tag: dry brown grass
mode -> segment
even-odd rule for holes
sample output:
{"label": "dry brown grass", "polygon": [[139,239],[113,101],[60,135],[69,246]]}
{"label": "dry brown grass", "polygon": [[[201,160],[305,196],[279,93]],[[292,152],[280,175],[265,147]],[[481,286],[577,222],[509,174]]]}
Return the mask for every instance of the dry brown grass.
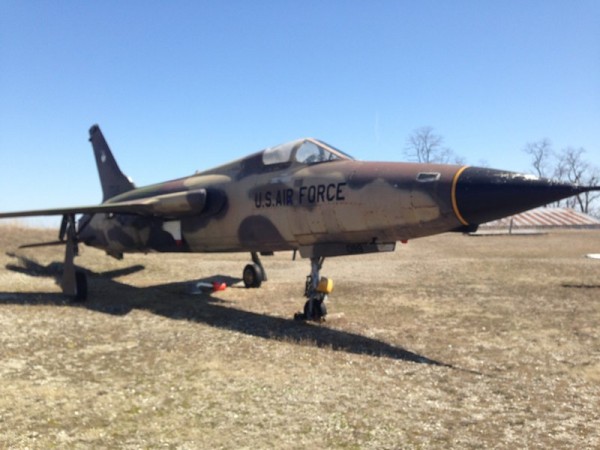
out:
{"label": "dry brown grass", "polygon": [[[301,308],[303,280],[309,268],[305,260],[292,262],[290,253],[263,259],[271,280],[255,291],[235,287],[215,294],[191,295],[189,281],[220,275],[240,276],[246,255],[130,255],[120,263],[86,247],[77,263],[91,271],[89,302],[75,306],[64,299],[51,276],[60,272],[61,248],[15,250],[19,243],[55,239],[55,232],[25,229],[14,225],[0,227],[0,448],[153,448],[158,447],[195,448],[596,448],[600,447],[600,262],[583,258],[584,253],[600,251],[600,231],[561,232],[540,236],[473,237],[446,235],[414,241],[391,254],[328,259],[323,272],[337,282],[329,307],[332,318],[323,325],[297,323],[289,319]],[[20,258],[4,254],[15,251]]]}

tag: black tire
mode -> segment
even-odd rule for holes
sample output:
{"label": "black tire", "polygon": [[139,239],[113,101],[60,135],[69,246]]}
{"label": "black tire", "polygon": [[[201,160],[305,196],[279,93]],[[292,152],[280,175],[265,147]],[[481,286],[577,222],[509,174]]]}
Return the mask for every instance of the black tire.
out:
{"label": "black tire", "polygon": [[76,285],[75,301],[82,302],[87,299],[88,291],[87,278],[85,272],[77,271],[75,275]]}
{"label": "black tire", "polygon": [[312,310],[311,304],[311,300],[307,300],[305,303],[304,308],[304,320],[312,320],[313,311]]}
{"label": "black tire", "polygon": [[323,319],[327,314],[327,307],[325,301],[320,301],[317,307],[317,308],[319,315],[319,319]]}
{"label": "black tire", "polygon": [[243,281],[246,288],[258,288],[262,285],[263,277],[262,272],[260,268],[257,264],[249,264],[245,266],[243,273]]}
{"label": "black tire", "polygon": [[305,320],[319,321],[324,318],[327,314],[327,308],[325,302],[322,300],[313,298],[307,301],[304,306],[304,312]]}

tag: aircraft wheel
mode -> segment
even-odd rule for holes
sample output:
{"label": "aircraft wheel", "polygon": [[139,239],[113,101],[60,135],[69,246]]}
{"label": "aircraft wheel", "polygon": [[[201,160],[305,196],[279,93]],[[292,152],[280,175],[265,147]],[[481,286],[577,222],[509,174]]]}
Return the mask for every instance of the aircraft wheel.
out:
{"label": "aircraft wheel", "polygon": [[87,300],[88,289],[87,282],[87,278],[84,272],[78,271],[75,274],[76,283],[76,287],[75,300],[81,302]]}
{"label": "aircraft wheel", "polygon": [[249,264],[244,268],[243,275],[243,281],[246,288],[257,288],[261,286],[263,279],[262,271],[257,264]]}
{"label": "aircraft wheel", "polygon": [[324,301],[320,299],[313,299],[308,300],[305,304],[304,309],[304,314],[305,320],[309,320],[318,321],[322,320],[327,314],[327,309],[326,305]]}

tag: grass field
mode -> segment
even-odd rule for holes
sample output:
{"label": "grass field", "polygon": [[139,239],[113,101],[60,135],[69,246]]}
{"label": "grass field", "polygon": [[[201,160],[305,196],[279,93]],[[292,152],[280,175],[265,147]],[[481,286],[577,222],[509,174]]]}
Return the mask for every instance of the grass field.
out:
{"label": "grass field", "polygon": [[585,253],[600,253],[600,231],[568,231],[536,236],[471,237],[455,234],[412,241],[394,253],[327,259],[322,273],[336,281],[329,303],[330,318],[323,325],[293,322],[293,314],[301,309],[304,278],[310,269],[307,260],[292,261],[289,252],[263,258],[270,280],[256,291],[233,286],[214,294],[193,294],[194,281],[238,278],[250,255],[128,255],[118,262],[86,247],[76,263],[88,270],[90,294],[86,304],[72,304],[63,297],[54,281],[62,266],[62,247],[17,250],[18,244],[55,239],[55,231],[0,226],[0,448],[431,448],[600,448],[600,261],[584,258]]}

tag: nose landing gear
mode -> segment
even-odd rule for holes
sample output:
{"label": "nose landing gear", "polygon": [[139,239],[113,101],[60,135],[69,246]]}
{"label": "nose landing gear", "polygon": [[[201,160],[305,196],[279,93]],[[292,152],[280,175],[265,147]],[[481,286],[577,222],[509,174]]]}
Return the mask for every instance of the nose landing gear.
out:
{"label": "nose landing gear", "polygon": [[[304,295],[307,299],[304,305],[303,312],[296,313],[293,318],[296,320],[321,322],[325,320],[327,313],[327,307],[325,302],[333,289],[333,280],[320,276],[320,271],[326,257],[311,257],[311,272],[306,278]],[[246,288],[257,288],[261,286],[262,282],[267,280],[267,276],[261,261],[257,252],[251,252],[252,262],[245,267],[243,273],[243,281]]]}
{"label": "nose landing gear", "polygon": [[297,320],[307,320],[319,322],[324,321],[327,314],[327,308],[325,302],[333,288],[333,281],[325,277],[320,277],[320,273],[325,257],[311,257],[311,274],[307,276],[304,295],[308,298],[304,306],[303,313],[298,313],[293,317]]}

